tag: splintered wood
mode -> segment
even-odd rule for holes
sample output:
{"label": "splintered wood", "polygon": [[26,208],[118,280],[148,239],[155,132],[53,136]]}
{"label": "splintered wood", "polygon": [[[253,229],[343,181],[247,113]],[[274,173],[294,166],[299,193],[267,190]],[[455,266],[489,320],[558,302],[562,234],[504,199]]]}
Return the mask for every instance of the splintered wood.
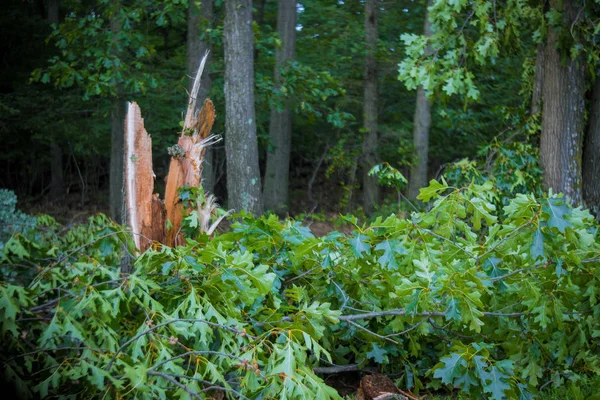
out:
{"label": "splintered wood", "polygon": [[[179,150],[172,157],[166,181],[166,190],[164,204],[154,192],[154,175],[152,167],[152,141],[145,129],[139,106],[135,102],[129,103],[125,124],[125,201],[126,221],[131,228],[136,247],[142,252],[149,248],[153,242],[174,246],[183,244],[185,240],[181,231],[184,209],[179,197],[178,189],[185,186],[200,187],[201,181],[202,161],[207,147],[221,139],[209,135],[215,120],[215,108],[210,98],[205,101],[201,110],[197,112],[196,99],[200,86],[200,79],[207,58],[206,54],[201,62],[188,103],[183,131],[178,141]],[[207,225],[214,203],[214,197],[208,197],[200,210],[207,221],[203,225]],[[211,234],[215,226],[211,226],[205,231]],[[219,220],[212,225],[218,224]]]}
{"label": "splintered wood", "polygon": [[201,176],[202,160],[206,147],[212,143],[207,140],[215,120],[215,109],[211,100],[207,99],[197,117],[186,121],[182,135],[179,139],[178,144],[185,153],[185,156],[177,157],[172,157],[167,178],[165,197],[166,217],[170,223],[167,229],[165,245],[174,246],[183,244],[183,237],[180,231],[183,214],[183,205],[179,199],[178,190],[182,186],[198,187],[201,183]]}
{"label": "splintered wood", "polygon": [[156,232],[155,220],[160,217],[162,210],[157,212],[153,208],[154,176],[152,165],[152,141],[145,129],[139,106],[135,102],[129,103],[125,125],[125,193],[126,215],[127,221],[132,230],[134,240],[137,248],[144,252],[153,240],[161,240],[161,235]]}

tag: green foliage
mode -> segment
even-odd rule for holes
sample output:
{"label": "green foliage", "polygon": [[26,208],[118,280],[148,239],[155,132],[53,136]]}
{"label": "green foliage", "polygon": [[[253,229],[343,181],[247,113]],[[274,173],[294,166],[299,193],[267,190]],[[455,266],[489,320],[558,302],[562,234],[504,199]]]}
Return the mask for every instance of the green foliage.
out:
{"label": "green foliage", "polygon": [[368,173],[369,176],[373,176],[377,177],[380,184],[393,187],[399,190],[409,182],[406,179],[402,174],[402,173],[393,167],[388,163],[384,163],[373,166]]}
{"label": "green foliage", "polygon": [[35,227],[35,218],[31,217],[16,209],[17,202],[17,198],[13,191],[5,189],[0,189],[0,244],[3,243],[16,233],[25,233]]}
{"label": "green foliage", "polygon": [[[564,24],[563,17],[562,3],[554,4],[548,7],[542,3],[509,0],[500,5],[494,1],[484,0],[475,2],[461,1],[433,1],[429,11],[429,18],[432,28],[432,34],[429,38],[422,34],[404,33],[401,38],[405,46],[405,58],[399,63],[399,78],[409,90],[416,89],[420,84],[430,93],[440,93],[445,97],[458,95],[468,101],[479,100],[480,92],[475,73],[477,68],[496,64],[499,60],[502,52],[510,55],[543,41],[548,29],[552,29],[559,33],[558,47],[564,60],[583,56],[590,67],[595,70],[600,54],[596,37],[598,30],[597,23],[589,16],[597,14],[597,2],[577,3],[577,7],[581,7],[580,16],[571,24]],[[525,70],[530,61],[525,60]],[[430,52],[425,51],[429,45]]]}
{"label": "green foliage", "polygon": [[444,182],[432,181],[421,193],[421,200],[433,200],[430,210],[402,219],[394,215],[358,227],[348,237],[334,231],[319,239],[296,221],[280,222],[274,215],[257,219],[244,213],[236,215],[231,231],[211,238],[202,234],[178,248],[154,247],[134,260],[132,274],[120,274],[121,253],[132,246],[125,232],[102,216],[91,218],[88,224],[65,231],[51,221],[39,217],[37,230],[13,235],[1,250],[0,310],[4,375],[27,396],[103,393],[106,398],[134,398],[207,397],[213,389],[233,398],[340,398],[312,370],[315,366],[338,364],[379,365],[383,371],[396,373],[402,386],[416,391],[458,387],[473,398],[530,398],[546,382],[574,382],[600,370],[598,342],[600,313],[600,249],[597,224],[587,211],[569,208],[559,196],[537,197],[520,193],[503,207],[494,205],[495,194],[491,181],[455,189]]}
{"label": "green foliage", "polygon": [[481,185],[489,181],[493,184],[494,201],[497,206],[506,205],[518,193],[531,193],[540,197],[542,193],[542,171],[539,165],[538,149],[530,144],[517,141],[507,144],[495,139],[493,143],[481,148],[475,160],[464,159],[450,164],[445,167],[444,177],[454,186],[462,186],[474,182]]}
{"label": "green foliage", "polygon": [[53,26],[53,31],[48,40],[54,43],[59,50],[59,54],[50,58],[48,67],[35,69],[31,76],[32,81],[47,83],[53,82],[57,87],[64,88],[79,86],[85,89],[84,99],[93,96],[113,96],[120,95],[119,88],[127,93],[144,93],[148,87],[155,87],[156,83],[152,75],[144,70],[145,62],[154,52],[139,25],[155,16],[157,25],[161,26],[165,24],[165,10],[174,8],[167,1],[164,5],[164,9],[149,9],[149,3],[139,2],[127,6],[107,0],[101,0],[97,8],[91,9],[81,5],[68,14],[63,22]]}

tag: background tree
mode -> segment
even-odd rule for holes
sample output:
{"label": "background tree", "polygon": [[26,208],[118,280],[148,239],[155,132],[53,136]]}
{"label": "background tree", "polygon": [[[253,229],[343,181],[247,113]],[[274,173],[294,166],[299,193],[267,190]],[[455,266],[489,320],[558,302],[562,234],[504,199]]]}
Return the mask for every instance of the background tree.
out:
{"label": "background tree", "polygon": [[[585,123],[584,117],[585,111],[584,99],[585,93],[585,67],[583,58],[579,56],[573,57],[569,56],[571,43],[565,48],[564,39],[574,28],[582,10],[576,0],[554,1],[550,1],[551,11],[560,17],[549,26],[544,53],[544,70],[542,128],[540,144],[540,159],[544,172],[544,180],[546,187],[557,192],[562,192],[575,204],[580,204],[582,200],[582,154]],[[563,46],[559,46],[562,38]]]}
{"label": "background tree", "polygon": [[[110,189],[109,194],[110,214],[113,219],[118,223],[124,222],[125,218],[124,201],[124,148],[124,123],[126,112],[126,103],[123,97],[123,86],[121,81],[115,76],[112,81],[114,88],[114,94],[111,99],[111,111],[110,115],[111,137],[110,175],[109,180]],[[111,13],[109,15],[113,46],[111,50],[115,59],[119,59],[122,57],[119,40],[119,36],[122,30],[121,17],[121,0],[113,0]]]}
{"label": "background tree", "polygon": [[[421,84],[417,89],[415,113],[413,125],[413,145],[414,147],[412,165],[409,182],[408,197],[411,200],[415,200],[419,194],[419,189],[427,185],[428,169],[429,137],[429,133],[431,125],[431,103],[425,90]],[[425,11],[424,34],[425,39],[431,37],[431,24],[429,20],[429,14],[427,10]],[[430,56],[432,51],[429,45],[424,50],[424,56]],[[428,0],[428,6],[431,6],[432,1]]]}
{"label": "background tree", "polygon": [[600,80],[597,76],[592,92],[592,97],[590,106],[589,121],[588,129],[585,137],[585,141],[583,157],[583,197],[586,204],[595,214],[599,222],[600,220]]}
{"label": "background tree", "polygon": [[378,35],[377,24],[378,3],[377,0],[366,0],[365,5],[365,20],[366,48],[364,88],[364,109],[363,114],[364,118],[363,127],[365,134],[362,152],[362,165],[363,175],[362,179],[363,189],[363,205],[366,213],[370,214],[379,202],[379,187],[375,178],[368,175],[369,170],[378,162],[378,105],[377,86],[378,80],[376,56]]}
{"label": "background tree", "polygon": [[238,211],[245,210],[258,214],[262,213],[262,199],[260,175],[258,161],[258,145],[256,135],[256,124],[254,94],[254,84],[252,14],[252,2],[248,0],[225,0],[226,14],[223,33],[224,41],[225,67],[225,87],[224,85],[226,111],[225,138],[227,165],[228,206]]}
{"label": "background tree", "polygon": [[[263,196],[265,209],[274,211],[281,215],[287,210],[288,200],[290,153],[292,140],[292,117],[290,103],[292,99],[286,99],[281,108],[275,107],[271,109],[269,129],[270,148],[267,152]],[[273,79],[275,86],[275,90],[286,90],[282,83],[282,70],[295,58],[296,36],[296,14],[297,0],[283,0],[278,2],[277,30],[281,43],[276,49],[276,60]]]}

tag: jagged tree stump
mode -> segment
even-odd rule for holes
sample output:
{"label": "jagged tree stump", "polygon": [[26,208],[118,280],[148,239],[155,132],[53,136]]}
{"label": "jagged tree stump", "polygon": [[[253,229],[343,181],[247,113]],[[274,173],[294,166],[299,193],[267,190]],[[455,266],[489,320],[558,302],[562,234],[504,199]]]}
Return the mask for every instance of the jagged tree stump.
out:
{"label": "jagged tree stump", "polygon": [[[125,124],[125,207],[126,222],[131,228],[136,247],[142,252],[149,248],[154,241],[170,246],[182,245],[185,240],[181,231],[184,209],[178,195],[178,189],[184,186],[197,187],[201,186],[201,175],[202,163],[206,147],[221,139],[210,134],[215,118],[215,109],[211,100],[207,98],[200,112],[196,112],[197,96],[200,86],[200,80],[207,57],[205,54],[200,64],[189,99],[183,130],[172,156],[169,171],[166,180],[166,190],[164,203],[154,192],[154,175],[152,165],[152,141],[145,129],[139,106],[135,102],[129,103]],[[210,205],[215,201],[211,198]]]}

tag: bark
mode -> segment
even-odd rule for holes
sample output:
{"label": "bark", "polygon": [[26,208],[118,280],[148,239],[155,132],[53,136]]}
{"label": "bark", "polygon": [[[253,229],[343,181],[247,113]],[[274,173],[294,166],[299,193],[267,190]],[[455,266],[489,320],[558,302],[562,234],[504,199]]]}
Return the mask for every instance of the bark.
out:
{"label": "bark", "polygon": [[225,103],[226,107],[225,142],[227,162],[227,178],[228,200],[229,207],[237,211],[246,210],[258,215],[262,213],[262,198],[258,156],[258,148],[256,130],[254,95],[253,42],[252,19],[252,0],[225,0],[226,14],[224,28],[225,80]]}
{"label": "bark", "polygon": [[[212,44],[205,30],[212,28],[213,18],[213,0],[203,0],[199,2],[190,1],[188,7],[187,54],[187,71],[189,78],[188,90],[191,92],[194,81],[194,75],[198,70],[200,60],[204,54],[208,51],[207,63],[209,66],[212,59],[211,51]],[[209,193],[214,193],[215,171],[213,164],[213,156],[214,148],[210,147],[206,151],[203,164],[202,173],[202,185],[205,191]],[[198,96],[198,105],[202,105],[209,95],[211,86],[210,74],[207,72],[202,74],[201,80],[201,84]],[[201,37],[204,32],[204,38]]]}
{"label": "bark", "polygon": [[366,0],[365,5],[365,26],[367,51],[365,63],[365,75],[363,112],[364,118],[363,126],[366,133],[363,141],[362,162],[363,180],[362,178],[363,190],[363,204],[365,213],[370,214],[373,210],[375,205],[379,203],[379,189],[377,178],[368,175],[369,170],[376,164],[378,159],[377,152],[378,141],[377,132],[378,125],[377,114],[378,113],[377,106],[378,99],[377,90],[377,65],[375,57],[375,53],[377,48],[377,38],[378,34],[377,21],[377,0]]}
{"label": "bark", "polygon": [[173,246],[183,244],[184,239],[180,229],[183,217],[183,205],[179,198],[178,189],[184,186],[200,187],[203,158],[207,147],[219,140],[219,138],[209,137],[215,118],[214,106],[211,100],[207,99],[199,114],[196,111],[196,100],[205,59],[199,67],[195,84],[191,92],[182,134],[178,140],[178,144],[185,155],[172,157],[166,182],[165,199],[166,217],[169,224],[166,234],[166,245]]}
{"label": "bark", "polygon": [[[51,163],[50,167],[51,171],[50,198],[56,200],[62,198],[65,193],[65,188],[63,172],[63,153],[62,149],[53,136],[50,143],[51,151]],[[53,24],[58,24],[60,21],[59,13],[60,9],[60,0],[49,0],[47,11],[47,21]]]}
{"label": "bark", "polygon": [[544,44],[537,45],[536,66],[532,97],[531,107],[530,111],[532,115],[539,113],[541,111],[543,90],[544,74]]}
{"label": "bark", "polygon": [[[413,164],[411,168],[408,195],[409,200],[414,201],[419,194],[419,190],[427,185],[428,179],[428,164],[429,136],[431,125],[431,103],[422,85],[419,85],[417,91],[416,104],[413,127]],[[431,25],[428,16],[428,9],[425,11],[424,34],[427,38],[431,36]],[[428,46],[425,51],[425,55],[431,55],[431,48]],[[430,0],[428,6],[432,5]]]}
{"label": "bark", "polygon": [[[557,49],[558,33],[555,29],[549,29],[544,56],[545,60],[543,93],[544,105],[542,120],[542,130],[540,144],[540,159],[544,174],[545,185],[555,193],[562,192],[572,204],[580,204],[582,200],[582,148],[584,133],[584,114],[585,72],[583,60],[579,59],[574,60],[568,57],[565,63],[561,63],[561,55]],[[564,0],[564,26],[571,27],[578,13],[575,0]],[[554,0],[550,2],[553,8],[559,8],[560,0]]]}
{"label": "bark", "polygon": [[[118,223],[125,222],[124,191],[124,123],[126,111],[126,105],[122,97],[122,87],[121,83],[114,81],[116,94],[111,101],[111,149],[110,164],[109,187],[109,204],[111,217]],[[114,8],[110,26],[114,42],[121,27],[118,17],[120,7],[120,0],[114,0],[113,3]]]}
{"label": "bark", "polygon": [[124,124],[126,107],[125,103],[120,96],[111,99],[111,112],[110,116],[111,122],[111,147],[110,164],[109,187],[109,204],[111,217],[118,223],[124,222],[124,197],[123,193],[124,185]]}
{"label": "bark", "polygon": [[583,155],[583,194],[585,205],[595,214],[598,221],[600,221],[600,78],[597,77],[593,88],[592,99],[590,106],[590,115],[589,126],[586,134]]}
{"label": "bark", "polygon": [[[288,198],[290,156],[292,135],[292,115],[290,107],[290,100],[285,102],[283,111],[272,108],[270,116],[269,138],[274,150],[267,154],[267,158],[263,196],[265,209],[272,210],[281,215],[287,210]],[[276,63],[274,73],[274,80],[279,90],[281,86],[281,69],[295,57],[296,32],[296,0],[281,0],[278,5],[278,13],[277,28],[279,36],[283,43],[281,47],[276,50]]]}

